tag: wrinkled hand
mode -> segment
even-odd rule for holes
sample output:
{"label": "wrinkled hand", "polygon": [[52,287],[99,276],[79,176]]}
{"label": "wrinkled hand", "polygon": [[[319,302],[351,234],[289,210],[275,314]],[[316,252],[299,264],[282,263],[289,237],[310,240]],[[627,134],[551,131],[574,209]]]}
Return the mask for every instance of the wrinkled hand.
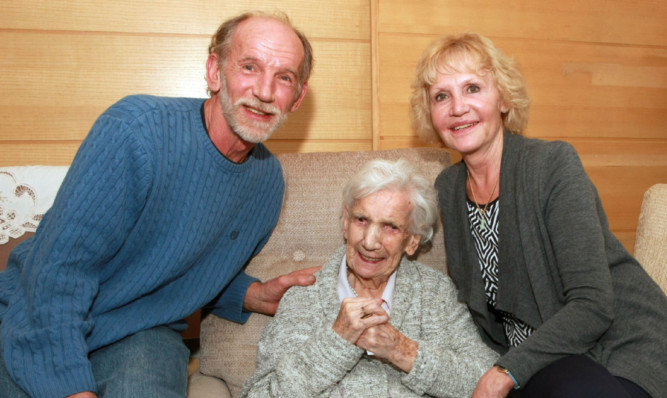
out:
{"label": "wrinkled hand", "polygon": [[71,395],[65,398],[97,398],[97,396],[95,393],[88,391],[84,392],[82,392],[75,394]]}
{"label": "wrinkled hand", "polygon": [[243,305],[244,310],[269,315],[274,315],[278,307],[279,302],[286,291],[293,286],[306,286],[315,283],[315,277],[313,274],[321,269],[321,267],[312,267],[295,271],[270,280],[263,283],[259,282],[254,282],[250,284],[246,292]]}
{"label": "wrinkled hand", "polygon": [[333,325],[334,331],[346,340],[352,344],[356,344],[363,331],[370,327],[375,326],[388,321],[389,317],[381,306],[382,300],[378,298],[377,299],[362,297],[356,297],[354,298],[345,298],[342,303],[336,320]]}
{"label": "wrinkled hand", "polygon": [[366,329],[357,341],[356,345],[373,353],[376,357],[387,360],[405,372],[409,373],[417,357],[418,343],[408,338],[392,325],[388,323],[384,323]]}
{"label": "wrinkled hand", "polygon": [[480,378],[474,391],[473,390],[472,398],[505,398],[514,387],[514,383],[508,375],[500,370],[497,366],[493,366]]}

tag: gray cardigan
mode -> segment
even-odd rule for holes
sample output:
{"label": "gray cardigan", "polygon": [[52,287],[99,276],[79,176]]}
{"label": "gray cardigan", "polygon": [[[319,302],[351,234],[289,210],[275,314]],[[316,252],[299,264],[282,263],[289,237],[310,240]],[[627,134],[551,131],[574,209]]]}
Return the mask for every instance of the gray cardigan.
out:
{"label": "gray cardigan", "polygon": [[448,269],[459,290],[459,299],[467,304],[485,342],[503,355],[496,363],[509,369],[520,384],[524,384],[539,370],[558,359],[570,354],[585,353],[603,365],[613,374],[633,381],[655,397],[662,396],[667,390],[667,297],[610,231],[597,191],[588,177],[574,149],[566,142],[546,142],[505,132],[500,185],[499,242],[499,282],[497,294],[497,308],[514,314],[538,330],[519,346],[509,351],[501,324],[487,308],[482,277],[466,212],[466,165],[461,162],[443,171],[436,180],[444,223]]}
{"label": "gray cardigan", "polygon": [[263,331],[258,350],[256,371],[244,386],[242,396],[261,397],[413,397],[421,396],[458,397],[470,396],[478,380],[498,356],[480,340],[466,307],[456,300],[457,293],[450,279],[442,273],[419,263],[403,258],[397,272],[394,300],[389,322],[407,336],[419,343],[418,356],[411,372],[405,373],[387,363],[371,358],[360,348],[346,341],[333,331],[332,326],[339,312],[340,304],[336,289],[339,269],[345,250],[342,246],[321,270],[314,285],[306,287],[293,287],[283,297],[276,315]]}

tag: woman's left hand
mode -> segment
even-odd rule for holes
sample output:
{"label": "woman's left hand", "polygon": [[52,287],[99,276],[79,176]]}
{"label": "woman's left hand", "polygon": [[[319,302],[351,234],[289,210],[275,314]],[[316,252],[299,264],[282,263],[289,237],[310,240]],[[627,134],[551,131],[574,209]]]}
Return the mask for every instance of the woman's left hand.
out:
{"label": "woman's left hand", "polygon": [[513,380],[505,373],[499,370],[498,366],[493,366],[481,377],[473,393],[472,398],[502,398],[507,396],[514,386]]}
{"label": "woman's left hand", "polygon": [[388,322],[366,329],[360,336],[356,343],[357,346],[373,353],[376,357],[387,360],[405,372],[409,373],[417,356],[418,343],[408,338],[404,335],[392,325]]}

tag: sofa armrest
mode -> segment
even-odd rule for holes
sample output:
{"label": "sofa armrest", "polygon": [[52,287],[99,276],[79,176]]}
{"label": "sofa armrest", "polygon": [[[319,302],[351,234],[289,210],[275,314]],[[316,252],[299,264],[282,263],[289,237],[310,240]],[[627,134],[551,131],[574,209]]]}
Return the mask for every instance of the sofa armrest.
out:
{"label": "sofa armrest", "polygon": [[665,211],[667,208],[667,184],[656,184],[648,189],[644,195],[639,218],[636,236],[634,255],[647,272],[661,287],[663,291],[667,293],[667,214]]}

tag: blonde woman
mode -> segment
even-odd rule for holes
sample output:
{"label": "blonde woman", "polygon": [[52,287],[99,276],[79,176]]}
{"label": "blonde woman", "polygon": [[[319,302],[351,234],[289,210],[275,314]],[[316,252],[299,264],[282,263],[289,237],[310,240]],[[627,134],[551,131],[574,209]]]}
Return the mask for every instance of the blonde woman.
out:
{"label": "blonde woman", "polygon": [[463,161],[444,170],[436,181],[445,231],[448,269],[459,290],[459,300],[466,303],[485,343],[502,355],[477,383],[473,397],[661,397],[667,390],[667,298],[610,231],[597,191],[587,176],[573,147],[565,142],[548,142],[521,136],[528,119],[529,101],[522,77],[510,59],[504,56],[490,40],[474,33],[438,39],[426,49],[418,63],[411,102],[414,125],[422,136],[441,140],[448,147],[460,153]]}

